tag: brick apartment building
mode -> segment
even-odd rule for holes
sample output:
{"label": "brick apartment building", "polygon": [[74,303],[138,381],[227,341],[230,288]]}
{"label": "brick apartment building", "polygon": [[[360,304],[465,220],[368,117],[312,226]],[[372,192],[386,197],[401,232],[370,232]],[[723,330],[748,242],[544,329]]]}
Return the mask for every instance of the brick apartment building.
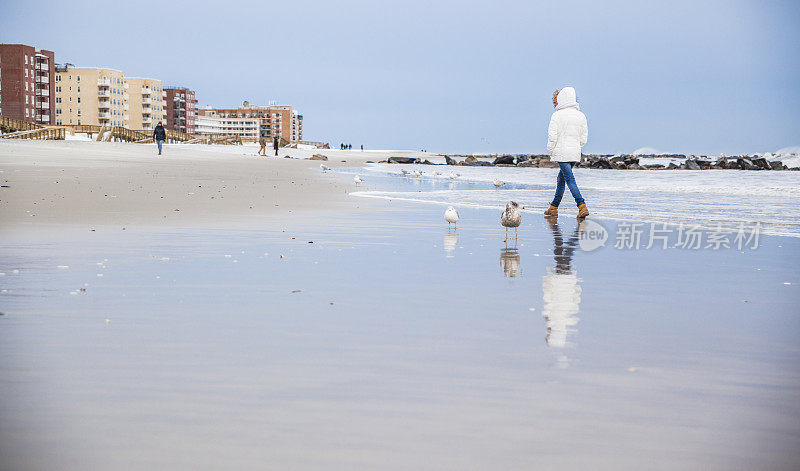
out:
{"label": "brick apartment building", "polygon": [[192,134],[196,133],[196,96],[194,91],[183,87],[164,87],[166,105],[165,116],[166,121],[165,127],[177,131]]}
{"label": "brick apartment building", "polygon": [[53,111],[54,103],[53,97],[55,68],[54,52],[20,44],[0,44],[0,114],[7,117],[18,119],[33,123],[49,125],[54,123]]}
{"label": "brick apartment building", "polygon": [[209,107],[198,111],[198,121],[203,123],[200,131],[215,132],[230,135],[239,135],[242,139],[255,140],[262,134],[269,138],[283,138],[292,143],[302,141],[303,135],[303,116],[287,105],[279,105],[257,106],[245,101],[241,107],[228,109],[216,109]]}

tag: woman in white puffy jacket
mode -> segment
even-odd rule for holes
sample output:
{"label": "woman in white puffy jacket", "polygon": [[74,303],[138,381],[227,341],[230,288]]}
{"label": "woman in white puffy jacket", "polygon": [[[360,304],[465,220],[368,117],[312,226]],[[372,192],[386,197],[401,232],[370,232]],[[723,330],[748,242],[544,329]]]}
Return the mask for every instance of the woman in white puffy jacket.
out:
{"label": "woman in white puffy jacket", "polygon": [[578,218],[585,218],[589,212],[577,186],[572,170],[573,166],[581,160],[581,148],[586,144],[588,137],[588,127],[586,117],[579,109],[574,88],[566,87],[553,94],[553,101],[556,111],[552,114],[548,129],[548,137],[547,150],[551,160],[558,163],[560,169],[558,176],[555,196],[550,206],[545,212],[545,216],[557,216],[559,206],[566,186],[568,187],[578,206]]}

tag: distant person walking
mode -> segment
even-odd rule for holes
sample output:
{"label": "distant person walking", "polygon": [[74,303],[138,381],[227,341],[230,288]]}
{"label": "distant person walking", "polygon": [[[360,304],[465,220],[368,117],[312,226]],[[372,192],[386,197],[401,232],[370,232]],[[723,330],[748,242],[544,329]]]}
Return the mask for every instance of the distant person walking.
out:
{"label": "distant person walking", "polygon": [[261,155],[266,156],[266,148],[267,142],[265,133],[262,132],[260,137],[259,140],[260,148],[257,155]]}
{"label": "distant person walking", "polygon": [[362,152],[364,151],[364,147],[362,143],[360,146],[361,153]]}
{"label": "distant person walking", "polygon": [[569,189],[578,207],[578,218],[585,218],[589,213],[584,200],[580,193],[572,170],[575,164],[581,160],[581,149],[586,144],[588,137],[588,127],[586,117],[580,110],[576,98],[576,93],[573,87],[566,87],[554,93],[552,99],[556,111],[552,114],[548,129],[548,136],[547,151],[552,162],[557,162],[560,168],[558,175],[555,196],[549,208],[545,211],[545,215],[557,217],[558,210],[566,185]]}
{"label": "distant person walking", "polygon": [[273,142],[273,146],[276,158],[278,156],[279,142],[279,141],[278,137],[274,137]]}
{"label": "distant person walking", "polygon": [[158,155],[162,155],[162,147],[163,143],[166,139],[166,133],[165,129],[162,124],[160,120],[154,130],[153,137],[157,144],[158,150]]}

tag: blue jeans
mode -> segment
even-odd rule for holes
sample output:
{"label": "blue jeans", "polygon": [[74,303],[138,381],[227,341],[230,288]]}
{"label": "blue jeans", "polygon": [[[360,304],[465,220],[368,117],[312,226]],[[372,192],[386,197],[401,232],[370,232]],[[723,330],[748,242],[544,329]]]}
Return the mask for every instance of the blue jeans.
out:
{"label": "blue jeans", "polygon": [[558,162],[560,169],[558,174],[556,192],[553,200],[551,204],[556,207],[558,207],[563,196],[566,184],[575,200],[577,205],[586,203],[581,195],[575,180],[572,169],[576,162]]}
{"label": "blue jeans", "polygon": [[162,140],[157,140],[156,143],[157,141],[158,151],[160,155],[162,151],[162,146],[164,141]]}

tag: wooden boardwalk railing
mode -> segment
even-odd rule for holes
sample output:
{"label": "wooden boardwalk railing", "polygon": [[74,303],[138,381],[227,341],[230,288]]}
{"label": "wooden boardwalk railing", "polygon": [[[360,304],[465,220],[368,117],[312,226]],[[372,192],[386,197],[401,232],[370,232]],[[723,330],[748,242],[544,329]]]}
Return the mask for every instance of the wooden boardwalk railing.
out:
{"label": "wooden boardwalk railing", "polygon": [[[81,125],[66,125],[44,126],[0,115],[0,138],[15,139],[49,139],[64,140],[68,129],[72,133],[85,133],[97,141],[122,141],[138,143],[148,143],[153,142],[153,130],[134,130],[119,126]],[[205,144],[242,145],[241,136],[231,135],[221,135],[217,134],[209,135],[202,134],[196,135],[166,129],[167,142],[200,143]],[[288,141],[281,139],[281,146],[287,145]]]}
{"label": "wooden boardwalk railing", "polygon": [[28,131],[38,129],[42,129],[44,126],[0,115],[0,130],[4,133],[12,133],[22,131]]}
{"label": "wooden boardwalk railing", "polygon": [[55,127],[45,127],[41,128],[14,132],[0,135],[0,138],[7,139],[30,139],[53,140],[65,140],[65,131],[63,128]]}

